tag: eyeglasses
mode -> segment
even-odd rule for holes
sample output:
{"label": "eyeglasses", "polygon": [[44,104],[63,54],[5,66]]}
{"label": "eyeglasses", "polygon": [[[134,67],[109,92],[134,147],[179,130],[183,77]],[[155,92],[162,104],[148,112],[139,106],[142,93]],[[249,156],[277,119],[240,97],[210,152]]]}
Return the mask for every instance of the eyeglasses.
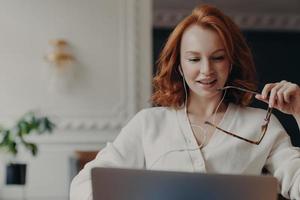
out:
{"label": "eyeglasses", "polygon": [[[259,145],[262,140],[264,137],[267,130],[271,115],[273,108],[268,107],[266,116],[263,123],[261,127],[261,137],[256,141],[251,140],[240,136],[234,133],[229,132],[208,121],[205,121],[205,124],[207,124],[229,135],[242,140],[249,143],[257,145]],[[226,87],[219,89],[221,91],[229,89],[236,89],[241,91],[246,92],[253,94],[259,94],[258,92],[252,91],[244,88],[240,88],[235,86],[226,86]]]}

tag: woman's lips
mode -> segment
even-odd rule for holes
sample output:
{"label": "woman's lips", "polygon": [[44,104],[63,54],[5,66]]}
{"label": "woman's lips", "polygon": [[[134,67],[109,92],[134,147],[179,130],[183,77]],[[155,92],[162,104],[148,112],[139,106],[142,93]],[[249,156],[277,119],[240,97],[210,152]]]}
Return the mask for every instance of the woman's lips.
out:
{"label": "woman's lips", "polygon": [[211,79],[209,80],[202,80],[196,81],[203,84],[211,84],[215,81],[217,80],[215,79]]}
{"label": "woman's lips", "polygon": [[202,80],[196,81],[201,87],[207,89],[212,87],[217,83],[217,79],[213,79],[215,80]]}

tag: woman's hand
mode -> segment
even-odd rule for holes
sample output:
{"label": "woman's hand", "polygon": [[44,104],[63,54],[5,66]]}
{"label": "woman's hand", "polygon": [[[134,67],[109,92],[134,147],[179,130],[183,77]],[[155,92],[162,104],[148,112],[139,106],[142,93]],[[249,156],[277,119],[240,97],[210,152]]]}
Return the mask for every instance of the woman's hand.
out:
{"label": "woman's hand", "polygon": [[265,85],[262,91],[262,95],[256,95],[255,97],[259,100],[263,101],[269,104],[269,107],[272,107],[277,109],[284,113],[293,115],[294,117],[299,118],[300,116],[300,87],[296,84],[283,80],[283,81],[275,83],[270,83]]}

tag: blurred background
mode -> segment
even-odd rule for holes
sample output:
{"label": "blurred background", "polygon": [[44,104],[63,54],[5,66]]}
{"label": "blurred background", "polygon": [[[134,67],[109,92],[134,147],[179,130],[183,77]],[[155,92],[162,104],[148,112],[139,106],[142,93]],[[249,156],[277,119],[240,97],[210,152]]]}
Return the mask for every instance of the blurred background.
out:
{"label": "blurred background", "polygon": [[[0,105],[0,124],[4,127],[12,127],[25,112],[32,111],[46,116],[54,122],[56,126],[52,134],[30,134],[25,138],[38,146],[38,156],[33,156],[25,149],[21,147],[15,157],[0,149],[0,200],[20,199],[39,200],[67,200],[71,179],[86,162],[94,157],[96,152],[105,146],[106,142],[111,141],[115,138],[124,124],[140,109],[152,106],[148,101],[152,92],[151,79],[156,70],[155,65],[158,55],[169,34],[177,23],[188,14],[197,4],[206,3],[215,5],[232,17],[241,28],[253,52],[259,75],[260,88],[266,83],[285,79],[300,84],[299,74],[300,60],[299,52],[300,40],[300,0],[253,0],[249,1],[229,0],[207,0],[203,1],[189,0],[91,0],[87,1],[77,0],[0,0]],[[26,163],[26,180],[24,184],[7,184],[7,163]],[[291,136],[293,144],[300,146],[300,134],[297,126],[292,117],[275,112]],[[255,101],[252,106],[264,107],[266,106]],[[0,132],[0,139],[4,139],[4,132]]]}

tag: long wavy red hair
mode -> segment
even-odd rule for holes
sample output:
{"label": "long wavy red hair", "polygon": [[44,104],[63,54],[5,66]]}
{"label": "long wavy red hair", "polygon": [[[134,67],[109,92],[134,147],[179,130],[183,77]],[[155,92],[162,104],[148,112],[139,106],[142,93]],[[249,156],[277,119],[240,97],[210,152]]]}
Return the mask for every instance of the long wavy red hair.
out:
{"label": "long wavy red hair", "polygon": [[[225,50],[229,60],[232,65],[232,69],[227,81],[227,85],[242,87],[252,90],[256,90],[257,88],[256,72],[252,54],[238,26],[227,16],[214,6],[206,5],[200,5],[193,10],[191,14],[182,20],[175,28],[170,35],[158,59],[158,68],[157,73],[153,80],[154,92],[151,98],[154,105],[171,107],[175,108],[179,108],[183,105],[185,98],[184,88],[181,75],[178,69],[180,62],[180,45],[182,36],[185,30],[190,26],[196,24],[202,27],[216,31],[220,37],[224,45]],[[251,101],[251,95],[249,94],[234,90],[228,90],[225,99],[225,101],[244,106],[248,105]]]}

